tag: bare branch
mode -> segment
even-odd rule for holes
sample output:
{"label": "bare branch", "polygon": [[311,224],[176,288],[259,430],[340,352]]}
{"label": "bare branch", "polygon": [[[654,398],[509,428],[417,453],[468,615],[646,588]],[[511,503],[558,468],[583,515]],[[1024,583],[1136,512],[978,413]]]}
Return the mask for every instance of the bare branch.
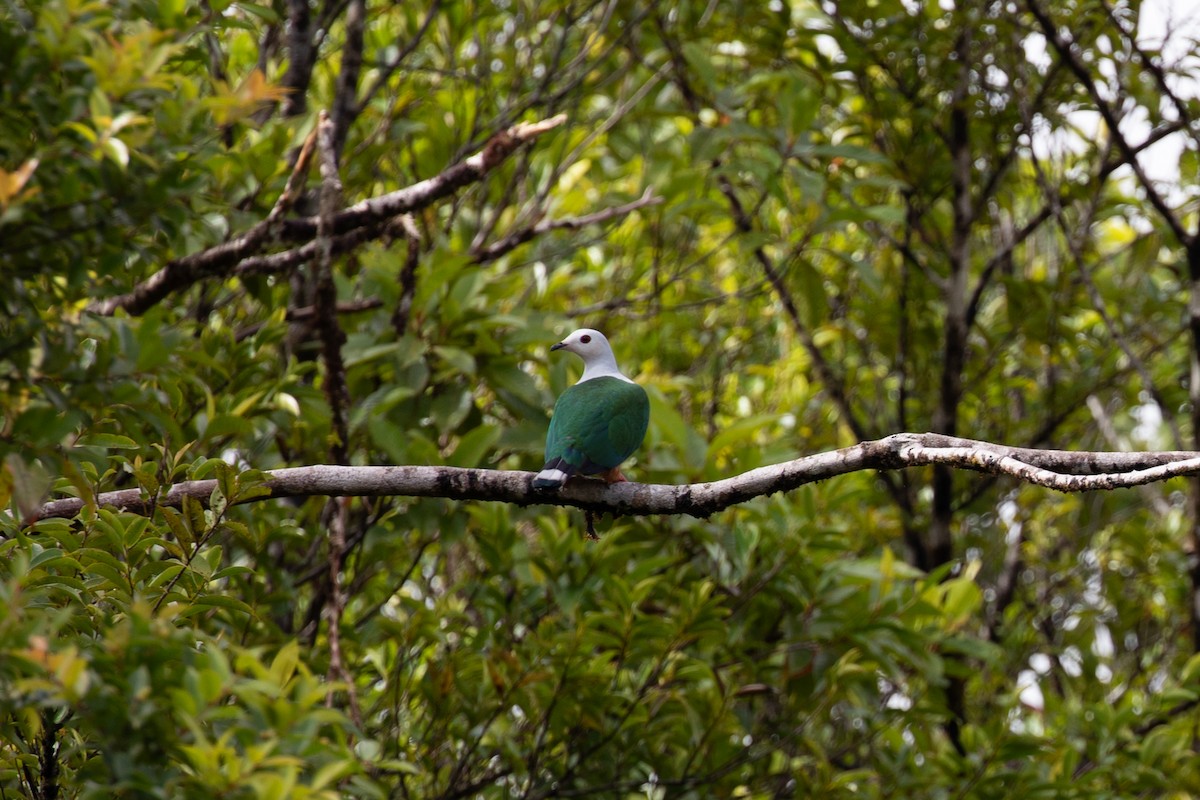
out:
{"label": "bare branch", "polygon": [[[400,190],[362,201],[339,211],[330,221],[330,237],[335,243],[343,236],[370,238],[394,217],[427,207],[471,183],[479,181],[524,144],[561,125],[566,121],[566,114],[560,114],[546,120],[530,123],[519,123],[492,137],[481,150],[432,177]],[[263,221],[231,240],[171,262],[127,293],[93,303],[88,309],[94,313],[110,316],[120,309],[135,315],[143,313],[173,292],[185,289],[206,276],[231,274],[244,262],[272,244],[310,242],[316,237],[318,218],[313,216],[275,222]]]}
{"label": "bare branch", "polygon": [[[640,208],[661,203],[662,197],[643,198],[622,205],[603,209],[591,214],[542,221],[508,234],[498,241],[473,251],[473,259],[477,264],[493,261],[537,236],[553,230],[579,230],[591,224],[599,224],[629,213]],[[231,272],[240,277],[288,272],[317,257],[320,248],[315,240],[295,248],[267,255],[245,258]],[[366,242],[384,237],[393,231],[413,241],[410,236],[411,218],[406,222],[407,215],[399,215],[385,224],[366,226],[330,238],[329,242],[332,254],[338,255],[350,252]]]}
{"label": "bare branch", "polygon": [[355,110],[355,116],[361,114],[369,103],[379,91],[391,78],[399,67],[417,48],[440,9],[440,0],[433,0],[429,10],[419,28],[404,46],[397,53],[392,60],[377,70],[376,78],[364,93]]}
{"label": "bare branch", "polygon": [[363,61],[364,36],[366,21],[366,0],[352,0],[347,5],[344,23],[345,37],[340,49],[341,61],[331,115],[333,123],[333,147],[336,154],[340,158],[349,129],[360,113],[360,107],[357,102],[357,89]]}
{"label": "bare branch", "polygon": [[1027,240],[1052,214],[1050,204],[1046,204],[1028,220],[1024,226],[1006,241],[1001,249],[990,258],[981,273],[968,303],[966,317],[968,327],[972,327],[979,311],[983,294],[988,287],[997,269],[1011,258],[1015,249]]}
{"label": "bare branch", "polygon": [[[959,34],[955,46],[959,62],[959,75],[952,97],[947,145],[952,167],[953,212],[952,239],[948,255],[950,273],[943,292],[945,307],[942,364],[937,402],[932,414],[932,426],[937,433],[956,435],[968,347],[969,327],[969,306],[968,289],[971,249],[971,232],[978,212],[972,201],[973,161],[969,132],[970,116],[967,107],[972,78],[971,62],[973,28],[968,23]],[[948,562],[953,558],[951,528],[953,513],[953,475],[948,465],[935,461],[932,482],[932,519],[924,547],[915,553],[917,565],[926,570]],[[948,731],[956,747],[961,750],[957,727],[962,712],[951,702],[953,713]]]}
{"label": "bare branch", "polygon": [[317,55],[317,50],[313,38],[315,31],[308,0],[287,0],[287,35],[288,69],[282,84],[288,91],[284,100],[282,112],[284,116],[290,117],[303,115],[307,110],[307,93]]}
{"label": "bare branch", "polygon": [[330,590],[330,604],[325,608],[328,625],[327,631],[330,659],[327,676],[330,687],[326,697],[326,707],[335,707],[337,690],[335,681],[340,681],[347,696],[349,713],[352,720],[361,731],[363,725],[362,714],[353,675],[346,667],[341,648],[341,626],[346,603],[346,590],[342,581],[343,562],[346,551],[346,539],[345,534],[350,500],[331,498],[326,505],[325,514],[329,535],[328,572]]}
{"label": "bare branch", "polygon": [[568,230],[575,231],[592,224],[598,224],[627,215],[636,210],[663,202],[663,198],[653,194],[652,190],[648,188],[641,197],[628,203],[603,209],[590,214],[552,219],[545,219],[521,229],[512,232],[489,245],[477,248],[473,254],[474,260],[479,263],[485,263],[497,259],[539,235],[555,230]]}
{"label": "bare branch", "polygon": [[[688,485],[622,483],[609,485],[596,480],[578,480],[553,493],[531,489],[533,473],[513,470],[468,469],[442,466],[350,466],[316,465],[264,472],[264,492],[233,499],[237,504],[273,498],[324,496],[408,496],[514,503],[520,505],[555,505],[618,515],[686,515],[705,517],[754,498],[794,490],[802,485],[863,470],[893,470],[936,464],[1005,476],[1064,492],[1095,491],[1137,486],[1200,473],[1200,451],[1092,452],[1020,448],[937,434],[898,433],[882,439],[755,469],[724,480]],[[179,507],[186,495],[207,503],[218,483],[214,479],[176,483],[157,498],[144,497],[138,488],[107,492],[90,499],[64,498],[43,504],[36,518],[71,518],[84,508],[100,506],[140,514],[150,513],[157,507]]]}
{"label": "bare branch", "polygon": [[266,222],[268,229],[284,217],[292,208],[299,197],[307,179],[308,169],[316,143],[318,128],[314,127],[306,138],[298,154],[292,171],[283,190],[268,215]]}
{"label": "bare branch", "polygon": [[[314,240],[296,248],[266,255],[256,256],[243,259],[229,272],[239,277],[274,274],[292,271],[301,265],[318,257],[322,246],[318,241]],[[365,226],[337,236],[329,237],[327,246],[334,256],[351,252],[364,243],[387,236],[395,222],[389,220],[389,224]]]}
{"label": "bare branch", "polygon": [[[1115,7],[1106,0],[1101,0],[1109,18],[1120,31],[1125,41],[1146,70],[1154,79],[1160,93],[1170,101],[1184,128],[1193,140],[1198,139],[1191,114],[1182,98],[1172,90],[1164,66],[1161,62],[1161,53],[1157,59],[1151,55],[1139,44],[1136,30],[1127,25]],[[1165,40],[1162,45],[1167,45]]]}
{"label": "bare branch", "polygon": [[406,255],[405,262],[399,274],[400,296],[392,317],[393,326],[398,336],[402,337],[406,334],[416,289],[416,270],[419,264],[420,250],[420,234],[411,216],[406,215],[399,218],[406,237]]}
{"label": "bare branch", "polygon": [[345,372],[345,365],[341,350],[347,338],[338,321],[336,306],[336,288],[333,276],[333,253],[329,230],[340,205],[343,191],[337,163],[337,133],[335,121],[324,111],[320,112],[317,129],[320,172],[322,179],[319,207],[318,232],[318,257],[314,263],[317,275],[314,307],[317,314],[317,326],[320,334],[325,372],[323,384],[331,416],[332,438],[330,454],[334,463],[347,464],[348,431],[346,411],[350,401]]}
{"label": "bare branch", "polygon": [[1041,27],[1043,33],[1059,56],[1083,86],[1108,127],[1108,134],[1112,137],[1124,160],[1130,167],[1147,198],[1182,245],[1188,246],[1192,238],[1185,228],[1179,215],[1173,211],[1143,169],[1137,157],[1138,151],[1128,140],[1120,128],[1120,119],[1110,103],[1102,96],[1090,71],[1076,52],[1071,41],[1066,40],[1061,33],[1061,28],[1050,18],[1049,13],[1034,0],[1026,0],[1026,5]]}

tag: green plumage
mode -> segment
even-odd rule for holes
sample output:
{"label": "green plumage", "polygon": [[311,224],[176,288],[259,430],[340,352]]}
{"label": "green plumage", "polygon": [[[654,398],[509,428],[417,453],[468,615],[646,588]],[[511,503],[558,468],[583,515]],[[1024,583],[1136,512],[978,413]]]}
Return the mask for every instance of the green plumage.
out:
{"label": "green plumage", "polygon": [[547,437],[546,452],[546,465],[554,464],[568,474],[593,474],[616,468],[631,455],[641,443],[647,430],[649,418],[649,403],[645,391],[638,385],[613,377],[599,377],[570,386],[559,398],[555,406]]}

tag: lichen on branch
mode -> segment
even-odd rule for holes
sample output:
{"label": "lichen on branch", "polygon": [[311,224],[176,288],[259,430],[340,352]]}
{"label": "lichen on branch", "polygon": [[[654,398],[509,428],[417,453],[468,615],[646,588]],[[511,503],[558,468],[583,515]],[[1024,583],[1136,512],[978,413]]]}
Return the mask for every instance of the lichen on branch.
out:
{"label": "lichen on branch", "polygon": [[[1012,447],[939,434],[898,433],[881,439],[758,468],[718,481],[679,485],[575,481],[556,492],[537,491],[529,486],[533,473],[513,470],[470,469],[444,466],[352,466],[314,465],[265,471],[264,492],[234,502],[253,502],[273,498],[323,496],[387,496],[434,497],[464,501],[506,502],[521,505],[556,505],[621,515],[684,515],[706,517],[740,503],[860,470],[895,470],[936,464],[1009,477],[1023,482],[1065,492],[1097,491],[1131,487],[1200,473],[1200,452],[1182,451],[1130,452],[1062,451]],[[137,488],[103,493],[91,498],[63,498],[44,503],[37,518],[73,517],[89,504],[145,515],[160,507],[178,507],[186,496],[206,503],[217,485],[215,480],[187,481],[169,487],[157,498],[146,498]]]}

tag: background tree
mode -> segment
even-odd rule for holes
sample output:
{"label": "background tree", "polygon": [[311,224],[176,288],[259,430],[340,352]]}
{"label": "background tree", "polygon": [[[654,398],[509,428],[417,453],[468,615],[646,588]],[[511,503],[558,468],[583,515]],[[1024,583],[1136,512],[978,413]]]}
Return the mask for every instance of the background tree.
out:
{"label": "background tree", "polygon": [[[552,401],[577,371],[546,348],[579,324],[602,328],[652,397],[652,429],[630,474],[645,482],[687,484],[914,429],[1022,446],[1090,450],[1194,448],[1200,374],[1196,329],[1195,102],[1183,80],[1199,54],[1182,33],[1151,41],[1138,3],[824,3],[434,2],[430,4],[50,1],[0,9],[0,275],[3,530],[0,599],[0,789],[35,797],[973,796],[1105,796],[1200,791],[1192,745],[1198,696],[1195,510],[1181,481],[1075,496],[946,467],[858,473],[742,504],[714,515],[602,519],[600,542],[585,541],[581,514],[566,508],[404,497],[245,501],[264,491],[260,470],[317,463],[536,468]],[[215,478],[210,498],[126,514],[88,502],[73,519],[35,518],[44,497],[137,488],[154,501],[173,482]],[[1174,181],[1160,182],[1163,142],[1181,149]]]}

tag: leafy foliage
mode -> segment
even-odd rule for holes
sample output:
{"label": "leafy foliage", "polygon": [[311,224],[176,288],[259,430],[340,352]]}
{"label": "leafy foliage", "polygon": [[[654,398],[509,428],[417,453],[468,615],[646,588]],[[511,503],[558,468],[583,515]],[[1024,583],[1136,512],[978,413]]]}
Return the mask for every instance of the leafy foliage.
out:
{"label": "leafy foliage", "polygon": [[[365,3],[17,0],[0,7],[0,281],[0,500],[0,790],[38,797],[1098,797],[1200,792],[1192,744],[1199,690],[1183,485],[1065,498],[979,476],[859,475],[742,505],[711,519],[601,520],[601,541],[585,541],[581,517],[561,509],[399,498],[233,504],[262,491],[260,470],[325,461],[343,444],[349,462],[530,469],[539,466],[549,410],[578,367],[546,349],[576,324],[603,328],[652,398],[651,430],[629,474],[644,482],[698,482],[898,430],[936,428],[1014,444],[1088,449],[1182,447],[1187,420],[1186,256],[1110,141],[1077,132],[1091,100],[1054,57],[1031,54],[1038,28],[1025,8],[888,2],[693,4],[528,2]],[[435,178],[513,124],[566,112],[570,118],[443,202],[427,204],[332,260],[337,318],[323,318],[319,264],[211,272],[143,314],[98,315],[89,303],[136,289],[168,264],[242,234],[272,214],[322,109],[330,112],[345,204]],[[1085,63],[1166,137],[1195,102],[1165,113],[1164,87],[1143,79],[1125,8],[1073,2],[1054,11],[1077,31]],[[43,497],[132,487],[155,498],[172,482],[216,478],[211,500],[141,516],[90,506],[72,521],[33,519]],[[595,224],[541,227],[633,201],[649,188],[664,200]],[[292,217],[317,213],[321,176],[302,178]],[[332,368],[322,325],[335,325],[343,369]],[[1193,186],[1173,186],[1172,207],[1186,220]],[[350,400],[342,431],[333,412],[339,383]],[[1181,164],[1195,172],[1195,140],[1185,139]]]}

